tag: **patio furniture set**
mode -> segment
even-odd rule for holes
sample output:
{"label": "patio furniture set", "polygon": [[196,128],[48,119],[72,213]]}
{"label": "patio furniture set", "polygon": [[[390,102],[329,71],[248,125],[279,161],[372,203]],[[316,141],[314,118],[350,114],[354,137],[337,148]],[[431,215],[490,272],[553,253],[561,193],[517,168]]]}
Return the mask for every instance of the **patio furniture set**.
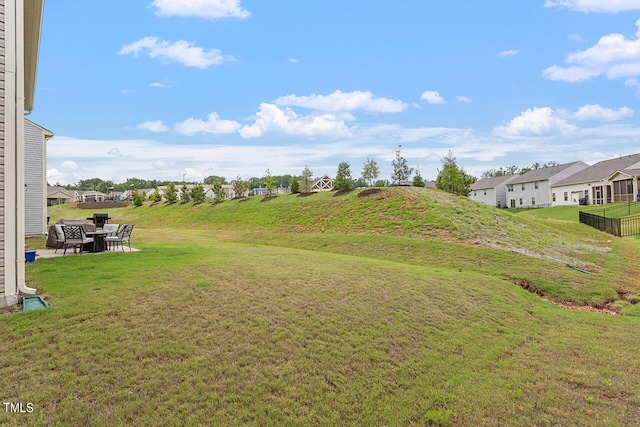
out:
{"label": "patio furniture set", "polygon": [[130,240],[134,225],[132,224],[110,224],[106,222],[110,219],[107,214],[94,214],[94,218],[86,218],[94,221],[93,225],[84,219],[62,219],[50,227],[47,243],[47,247],[55,248],[55,253],[59,249],[64,249],[63,255],[66,255],[67,249],[73,248],[74,253],[92,252],[96,253],[111,250],[115,250],[120,246],[123,252],[126,244],[131,252]]}

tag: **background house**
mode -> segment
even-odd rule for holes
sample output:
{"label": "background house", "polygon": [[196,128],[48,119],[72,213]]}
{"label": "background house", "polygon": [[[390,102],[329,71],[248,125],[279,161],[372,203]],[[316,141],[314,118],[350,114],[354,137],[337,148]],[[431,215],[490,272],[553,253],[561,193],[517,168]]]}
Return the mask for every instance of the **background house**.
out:
{"label": "background house", "polygon": [[25,140],[24,144],[25,178],[25,236],[45,235],[47,226],[47,214],[46,210],[48,195],[46,177],[46,141],[54,136],[52,132],[34,123],[29,120],[25,119],[24,128],[24,136]]}
{"label": "background house", "polygon": [[3,86],[0,95],[0,255],[0,306],[15,304],[18,300],[18,292],[35,293],[35,289],[27,287],[25,281],[25,260],[24,249],[26,207],[25,202],[25,111],[30,112],[34,107],[34,97],[44,0],[0,0],[0,39],[3,43],[0,52],[0,80]]}
{"label": "background house", "polygon": [[59,204],[69,203],[74,202],[74,192],[63,187],[55,186],[47,186],[47,206],[53,206]]}
{"label": "background house", "polygon": [[580,198],[587,198],[587,204],[604,204],[616,201],[627,201],[636,200],[639,191],[638,180],[640,169],[640,154],[626,156],[602,161],[588,167],[556,183],[552,188],[552,192],[555,196],[556,201],[553,205],[577,205]]}
{"label": "background house", "polygon": [[321,177],[315,180],[312,187],[312,191],[329,191],[333,190],[334,186],[334,180],[326,174]]}
{"label": "background house", "polygon": [[575,162],[535,169],[529,171],[524,174],[518,176],[507,184],[507,199],[508,207],[512,208],[517,207],[546,207],[554,205],[551,188],[560,181],[588,167],[586,163],[579,161]]}
{"label": "background house", "polygon": [[501,176],[486,178],[478,180],[470,186],[471,191],[469,197],[473,200],[492,206],[500,208],[507,207],[507,199],[506,195],[507,191],[507,184],[519,176],[520,175],[505,175]]}

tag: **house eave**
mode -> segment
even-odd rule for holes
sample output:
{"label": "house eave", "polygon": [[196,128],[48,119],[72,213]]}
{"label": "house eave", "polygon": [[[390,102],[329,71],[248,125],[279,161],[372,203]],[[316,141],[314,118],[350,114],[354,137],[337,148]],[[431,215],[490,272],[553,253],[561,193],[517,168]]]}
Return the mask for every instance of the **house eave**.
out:
{"label": "house eave", "polygon": [[44,0],[25,0],[24,3],[24,98],[24,110],[28,112],[32,111],[34,107],[35,88],[38,63],[44,4]]}

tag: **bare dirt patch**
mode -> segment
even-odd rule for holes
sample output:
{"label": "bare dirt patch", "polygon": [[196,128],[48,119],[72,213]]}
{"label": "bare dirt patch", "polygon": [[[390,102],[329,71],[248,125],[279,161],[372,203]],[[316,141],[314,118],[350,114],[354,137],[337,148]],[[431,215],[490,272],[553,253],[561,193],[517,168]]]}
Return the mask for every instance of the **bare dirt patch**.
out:
{"label": "bare dirt patch", "polygon": [[296,196],[299,197],[307,197],[317,193],[316,191],[312,191],[310,192],[301,192]]}
{"label": "bare dirt patch", "polygon": [[343,189],[336,191],[333,196],[334,197],[340,196],[348,194],[354,190],[352,189]]}
{"label": "bare dirt patch", "polygon": [[379,188],[369,188],[358,193],[358,197],[366,197],[375,194],[379,193],[382,190]]}
{"label": "bare dirt patch", "polygon": [[567,309],[602,313],[612,315],[619,315],[620,313],[606,308],[600,305],[591,305],[584,302],[576,301],[570,301],[560,300],[545,292],[535,285],[526,279],[516,278],[511,278],[511,282],[530,292],[539,296],[544,300],[549,302],[559,307]]}

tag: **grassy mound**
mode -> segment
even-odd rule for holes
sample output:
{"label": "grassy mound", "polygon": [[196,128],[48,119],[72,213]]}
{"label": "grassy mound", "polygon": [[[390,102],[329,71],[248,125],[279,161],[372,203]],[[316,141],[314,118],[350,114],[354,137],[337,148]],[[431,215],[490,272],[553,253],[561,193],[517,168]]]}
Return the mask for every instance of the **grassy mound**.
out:
{"label": "grassy mound", "polygon": [[[635,332],[640,320],[630,303],[626,316],[562,309],[512,283],[523,280],[561,299],[602,303],[622,289],[637,289],[639,240],[614,238],[570,222],[510,214],[431,190],[392,188],[359,199],[356,192],[337,197],[321,192],[310,197],[280,196],[264,204],[255,199],[217,204],[127,207],[108,211],[114,222],[137,224],[132,239],[139,252],[92,254],[43,259],[27,266],[28,283],[49,295],[51,309],[0,316],[0,329],[5,347],[0,389],[7,402],[33,402],[33,414],[0,413],[1,425],[421,425],[480,425],[503,426],[558,425],[639,425],[640,419],[640,379]],[[51,209],[52,218],[86,216],[70,205]],[[565,259],[593,267],[590,275],[564,267]]]}

